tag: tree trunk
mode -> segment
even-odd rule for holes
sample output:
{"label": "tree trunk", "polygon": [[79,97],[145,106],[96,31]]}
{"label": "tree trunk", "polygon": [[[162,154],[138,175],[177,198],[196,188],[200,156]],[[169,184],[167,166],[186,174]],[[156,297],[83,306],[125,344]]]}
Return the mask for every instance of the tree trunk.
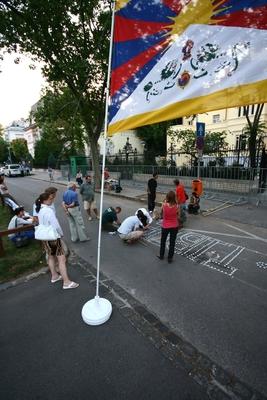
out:
{"label": "tree trunk", "polygon": [[82,100],[80,100],[79,107],[80,111],[84,124],[88,139],[88,144],[89,142],[91,152],[92,160],[92,166],[94,174],[94,179],[95,187],[99,189],[101,182],[101,176],[99,162],[98,144],[97,146],[99,135],[100,137],[100,132],[95,132],[96,128],[92,126],[92,122],[90,116],[88,112],[89,107],[87,107],[87,103]]}
{"label": "tree trunk", "polygon": [[101,184],[101,176],[99,162],[99,155],[98,151],[97,140],[88,135],[91,152],[92,159],[92,163],[94,174],[94,183],[96,188],[100,188]]}

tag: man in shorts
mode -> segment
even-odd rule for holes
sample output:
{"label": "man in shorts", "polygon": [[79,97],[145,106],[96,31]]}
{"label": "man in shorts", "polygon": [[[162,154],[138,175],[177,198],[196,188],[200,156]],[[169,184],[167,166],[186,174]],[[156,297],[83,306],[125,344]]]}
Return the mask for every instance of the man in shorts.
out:
{"label": "man in shorts", "polygon": [[97,219],[99,219],[99,216],[95,201],[94,200],[94,187],[92,184],[92,180],[90,175],[85,176],[85,182],[81,185],[80,189],[80,193],[82,196],[84,207],[88,215],[88,220],[91,221],[92,219],[92,211],[94,212]]}

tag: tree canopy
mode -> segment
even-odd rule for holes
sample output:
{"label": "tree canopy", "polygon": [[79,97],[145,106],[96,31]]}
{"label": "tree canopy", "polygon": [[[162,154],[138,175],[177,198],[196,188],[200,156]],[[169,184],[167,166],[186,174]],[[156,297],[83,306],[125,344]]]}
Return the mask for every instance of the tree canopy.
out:
{"label": "tree canopy", "polygon": [[[174,149],[178,152],[186,154],[192,157],[193,160],[197,160],[198,154],[196,147],[196,133],[191,129],[186,129],[178,131],[179,130],[171,129],[170,128],[169,133],[171,140],[174,144]],[[226,137],[227,135],[225,131],[220,132],[207,132],[205,136],[203,153],[212,155],[215,154],[220,157],[223,150],[227,148],[228,144],[226,141]]]}
{"label": "tree canopy", "polygon": [[25,139],[19,138],[20,139],[16,139],[12,140],[11,145],[12,152],[15,157],[17,161],[21,161],[28,160],[29,158],[29,153],[28,149],[27,142]]}
{"label": "tree canopy", "polygon": [[43,61],[43,74],[53,87],[62,89],[68,88],[75,100],[74,110],[77,106],[77,112],[83,122],[91,149],[96,178],[100,180],[97,142],[103,126],[104,116],[105,92],[107,72],[107,65],[110,23],[110,6],[108,0],[46,0],[42,1],[30,0],[21,1],[17,0],[0,0],[0,47],[9,52],[19,52],[31,55],[33,60]]}
{"label": "tree canopy", "polygon": [[0,138],[0,163],[1,163],[5,162],[8,158],[8,146],[6,142],[1,136]]}
{"label": "tree canopy", "polygon": [[75,108],[76,101],[69,89],[65,88],[64,90],[54,90],[48,89],[39,104],[36,111],[31,115],[32,121],[36,123],[42,132],[42,138],[37,142],[35,150],[35,164],[38,166],[47,166],[49,154],[52,153],[57,160],[58,161],[66,159],[71,155],[84,154],[84,141],[87,137],[85,133],[80,115]]}

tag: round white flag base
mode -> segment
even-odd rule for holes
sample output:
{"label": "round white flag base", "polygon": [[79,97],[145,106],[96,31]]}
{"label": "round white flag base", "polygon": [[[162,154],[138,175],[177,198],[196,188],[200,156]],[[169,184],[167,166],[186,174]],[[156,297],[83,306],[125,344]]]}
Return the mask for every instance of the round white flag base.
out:
{"label": "round white flag base", "polygon": [[95,298],[90,300],[84,304],[81,314],[83,319],[86,324],[91,325],[99,325],[104,323],[110,318],[112,311],[112,306],[110,302],[106,299],[95,296]]}

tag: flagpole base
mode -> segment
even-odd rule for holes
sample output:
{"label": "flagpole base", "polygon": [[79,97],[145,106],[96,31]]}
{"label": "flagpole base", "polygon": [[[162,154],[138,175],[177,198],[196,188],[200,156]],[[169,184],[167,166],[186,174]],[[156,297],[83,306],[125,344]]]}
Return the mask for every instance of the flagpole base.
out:
{"label": "flagpole base", "polygon": [[85,303],[83,307],[81,312],[82,318],[85,323],[89,325],[94,325],[94,326],[103,324],[104,323],[110,318],[112,311],[112,305],[107,299],[96,296],[92,299]]}

